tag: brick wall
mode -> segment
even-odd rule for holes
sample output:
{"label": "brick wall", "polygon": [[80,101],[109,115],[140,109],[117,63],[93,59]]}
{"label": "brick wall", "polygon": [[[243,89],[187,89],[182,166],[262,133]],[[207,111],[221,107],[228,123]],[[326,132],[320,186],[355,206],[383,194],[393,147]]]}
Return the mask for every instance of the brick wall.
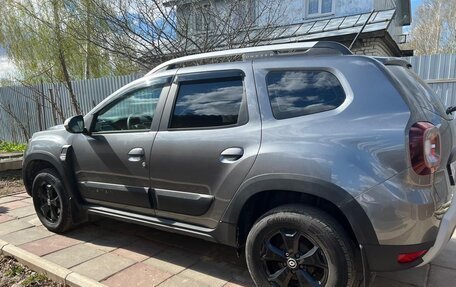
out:
{"label": "brick wall", "polygon": [[[391,51],[382,38],[365,38],[363,39],[358,39],[351,51],[355,54],[373,56],[392,56],[395,54]],[[347,47],[352,43],[344,43]]]}

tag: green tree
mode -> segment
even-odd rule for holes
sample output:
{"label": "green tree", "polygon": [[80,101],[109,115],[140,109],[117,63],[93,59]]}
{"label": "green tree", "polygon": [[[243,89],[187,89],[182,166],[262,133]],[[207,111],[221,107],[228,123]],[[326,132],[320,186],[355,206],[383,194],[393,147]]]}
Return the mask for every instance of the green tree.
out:
{"label": "green tree", "polygon": [[3,20],[0,26],[0,45],[6,48],[10,58],[20,71],[18,77],[21,83],[34,84],[41,82],[63,82],[69,92],[74,113],[81,114],[81,109],[72,85],[72,80],[130,73],[138,68],[133,65],[127,65],[124,60],[106,50],[91,44],[91,37],[94,27],[99,31],[107,23],[92,23],[90,15],[97,12],[88,10],[92,8],[89,0],[4,0],[4,4],[0,6],[0,16]]}
{"label": "green tree", "polygon": [[424,55],[440,53],[452,53],[456,52],[456,0],[424,0],[417,9],[413,18],[410,36],[410,41],[404,48],[414,49],[416,55]]}

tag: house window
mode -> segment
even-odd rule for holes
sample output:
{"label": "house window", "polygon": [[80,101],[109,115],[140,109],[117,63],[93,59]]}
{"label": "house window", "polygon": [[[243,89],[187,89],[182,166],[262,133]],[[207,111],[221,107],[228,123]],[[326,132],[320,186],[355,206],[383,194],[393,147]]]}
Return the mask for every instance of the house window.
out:
{"label": "house window", "polygon": [[215,25],[212,8],[210,3],[206,3],[194,8],[194,20],[193,22],[194,26],[194,30],[197,32],[204,32],[213,30]]}
{"label": "house window", "polygon": [[256,20],[256,9],[255,0],[237,0],[235,1],[226,1],[230,4],[228,11],[232,17],[233,28],[238,29],[242,29],[250,26],[255,24]]}
{"label": "house window", "polygon": [[326,15],[333,14],[334,12],[334,7],[335,1],[333,0],[307,0],[307,14],[309,17],[313,17]]}

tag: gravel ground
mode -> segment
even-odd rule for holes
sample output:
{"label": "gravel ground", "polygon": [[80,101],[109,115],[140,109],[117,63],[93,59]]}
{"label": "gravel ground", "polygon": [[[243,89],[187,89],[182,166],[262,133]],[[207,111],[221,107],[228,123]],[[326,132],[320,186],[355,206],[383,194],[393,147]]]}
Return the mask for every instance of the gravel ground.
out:
{"label": "gravel ground", "polygon": [[0,196],[2,196],[10,194],[24,191],[24,187],[23,186],[21,170],[16,170],[12,171],[6,171],[0,172]]}
{"label": "gravel ground", "polygon": [[0,256],[0,287],[60,287],[64,287],[64,285],[56,283],[48,279],[47,279],[45,275],[36,273],[25,266],[17,262],[14,258],[10,257],[6,257]]}

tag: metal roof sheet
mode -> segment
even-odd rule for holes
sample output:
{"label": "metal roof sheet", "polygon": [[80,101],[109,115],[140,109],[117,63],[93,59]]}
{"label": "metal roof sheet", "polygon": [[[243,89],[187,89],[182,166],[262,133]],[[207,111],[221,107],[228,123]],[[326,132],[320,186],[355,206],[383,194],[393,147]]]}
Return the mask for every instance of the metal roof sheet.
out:
{"label": "metal roof sheet", "polygon": [[359,32],[367,20],[369,19],[368,23],[362,32],[374,32],[388,29],[388,28],[394,17],[396,10],[391,8],[390,10],[376,11],[371,14],[371,12],[341,17],[311,21],[289,25],[287,25],[285,30],[282,30],[283,26],[275,28],[280,30],[280,33],[270,33],[269,42],[276,43],[287,41],[302,41],[310,39],[314,39],[338,36],[351,34]]}

